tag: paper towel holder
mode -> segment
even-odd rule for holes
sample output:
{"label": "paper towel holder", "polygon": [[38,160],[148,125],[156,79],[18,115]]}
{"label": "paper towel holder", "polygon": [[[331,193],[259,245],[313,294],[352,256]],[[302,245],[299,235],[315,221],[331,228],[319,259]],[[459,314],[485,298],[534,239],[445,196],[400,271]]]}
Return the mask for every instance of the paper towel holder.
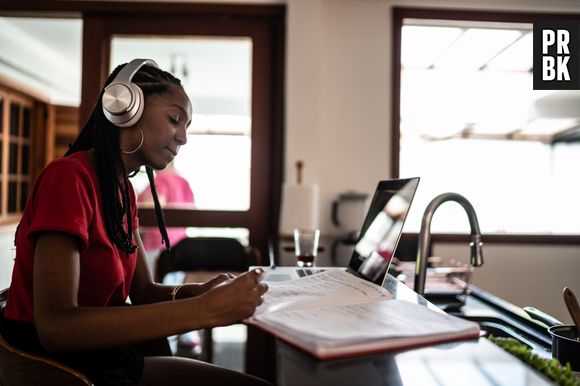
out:
{"label": "paper towel holder", "polygon": [[302,183],[302,175],[304,164],[305,163],[301,160],[299,160],[295,162],[296,171],[297,185],[301,185]]}
{"label": "paper towel holder", "polygon": [[[285,183],[283,187],[279,233],[282,238],[291,238],[294,229],[302,228],[303,229],[319,229],[319,188],[317,184],[308,184],[304,183],[304,160],[297,160],[294,165],[296,169],[296,182]],[[294,181],[291,177],[287,181]]]}

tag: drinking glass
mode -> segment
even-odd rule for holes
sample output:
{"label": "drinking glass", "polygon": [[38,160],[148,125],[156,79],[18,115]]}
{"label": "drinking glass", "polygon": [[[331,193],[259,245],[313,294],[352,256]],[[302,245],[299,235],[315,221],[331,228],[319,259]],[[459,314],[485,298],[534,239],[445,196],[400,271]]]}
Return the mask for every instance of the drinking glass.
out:
{"label": "drinking glass", "polygon": [[311,267],[315,265],[315,258],[317,254],[320,231],[317,229],[294,229],[295,253],[298,267]]}

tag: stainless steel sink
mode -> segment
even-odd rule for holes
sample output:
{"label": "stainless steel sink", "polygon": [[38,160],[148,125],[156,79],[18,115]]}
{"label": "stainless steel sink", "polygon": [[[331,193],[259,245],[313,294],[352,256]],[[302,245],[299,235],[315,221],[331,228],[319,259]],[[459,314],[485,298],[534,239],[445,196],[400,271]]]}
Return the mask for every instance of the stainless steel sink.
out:
{"label": "stainless steel sink", "polygon": [[516,340],[530,348],[536,354],[545,358],[551,358],[551,345],[547,343],[542,335],[532,334],[528,331],[525,331],[499,318],[484,316],[480,317],[471,315],[469,316],[459,316],[465,319],[477,322],[480,326],[482,332],[482,336],[488,337],[492,335],[495,337],[511,338]]}
{"label": "stainless steel sink", "polygon": [[536,321],[531,319],[522,309],[500,299],[476,287],[472,287],[471,291],[465,298],[465,304],[458,309],[447,311],[451,314],[464,319],[476,322],[480,325],[483,336],[493,335],[497,337],[513,338],[531,348],[535,354],[547,358],[551,358],[551,338],[547,331],[546,327]]}

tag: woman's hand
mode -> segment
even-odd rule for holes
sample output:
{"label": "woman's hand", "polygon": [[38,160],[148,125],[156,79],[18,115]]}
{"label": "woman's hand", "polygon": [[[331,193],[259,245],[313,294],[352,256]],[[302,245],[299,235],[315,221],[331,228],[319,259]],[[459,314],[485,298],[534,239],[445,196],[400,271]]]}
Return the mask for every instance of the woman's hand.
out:
{"label": "woman's hand", "polygon": [[[252,316],[255,310],[263,301],[262,296],[268,289],[267,285],[260,282],[260,278],[263,272],[260,268],[235,277],[227,279],[214,286],[202,295],[209,316],[213,326],[221,326],[231,324]],[[213,281],[204,284],[209,284]]]}
{"label": "woman's hand", "polygon": [[230,273],[224,273],[216,276],[210,280],[204,283],[189,283],[181,287],[178,292],[176,298],[179,299],[187,298],[201,295],[207,292],[207,291],[224,282],[231,279],[234,279],[236,276]]}

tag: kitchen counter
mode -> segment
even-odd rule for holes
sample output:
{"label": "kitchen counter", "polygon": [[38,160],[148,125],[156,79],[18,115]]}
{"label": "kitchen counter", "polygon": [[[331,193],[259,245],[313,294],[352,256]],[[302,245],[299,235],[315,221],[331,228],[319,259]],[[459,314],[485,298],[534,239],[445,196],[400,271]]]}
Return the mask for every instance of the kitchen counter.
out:
{"label": "kitchen counter", "polygon": [[[437,345],[422,348],[335,360],[322,361],[253,327],[248,327],[248,340],[246,352],[246,372],[260,376],[280,386],[336,385],[444,385],[468,385],[472,386],[489,385],[523,386],[528,385],[552,385],[549,380],[523,363],[484,338],[473,340]],[[518,321],[519,313],[508,304],[503,304],[508,316],[502,312],[502,307],[491,304],[494,300],[501,306],[501,299],[495,299],[489,294],[474,287],[460,313],[467,319],[496,322],[500,324],[509,325],[509,317],[521,327],[525,321]],[[384,286],[397,299],[402,299],[424,305],[431,308],[435,306],[389,275]],[[526,327],[530,332],[534,330],[533,324]],[[487,331],[495,326],[486,326]]]}

